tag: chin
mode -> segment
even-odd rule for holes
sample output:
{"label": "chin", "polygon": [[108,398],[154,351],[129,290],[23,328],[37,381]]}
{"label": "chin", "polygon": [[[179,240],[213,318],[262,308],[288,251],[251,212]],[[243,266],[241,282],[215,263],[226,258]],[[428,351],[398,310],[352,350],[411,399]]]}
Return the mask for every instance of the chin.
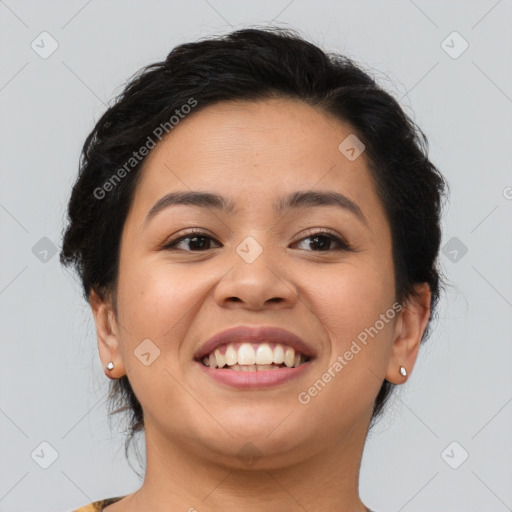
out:
{"label": "chin", "polygon": [[272,408],[234,408],[228,413],[222,415],[222,424],[226,430],[219,436],[212,437],[212,431],[204,432],[202,443],[203,447],[215,453],[214,460],[232,468],[247,469],[274,469],[298,462],[311,454],[307,453],[316,445],[312,442],[317,435],[314,431],[308,434],[301,425],[296,414],[292,413],[282,407]]}

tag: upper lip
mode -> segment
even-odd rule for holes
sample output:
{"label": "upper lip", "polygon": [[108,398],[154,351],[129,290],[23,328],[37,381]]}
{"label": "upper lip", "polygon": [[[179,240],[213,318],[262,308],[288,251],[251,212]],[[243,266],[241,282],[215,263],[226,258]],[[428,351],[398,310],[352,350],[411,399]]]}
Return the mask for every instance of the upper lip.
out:
{"label": "upper lip", "polygon": [[218,333],[199,346],[194,355],[195,360],[200,360],[211,352],[216,348],[221,345],[238,342],[259,343],[267,342],[284,344],[292,348],[310,358],[315,356],[314,350],[304,341],[297,335],[282,328],[269,326],[260,326],[256,327],[248,326],[237,326]]}

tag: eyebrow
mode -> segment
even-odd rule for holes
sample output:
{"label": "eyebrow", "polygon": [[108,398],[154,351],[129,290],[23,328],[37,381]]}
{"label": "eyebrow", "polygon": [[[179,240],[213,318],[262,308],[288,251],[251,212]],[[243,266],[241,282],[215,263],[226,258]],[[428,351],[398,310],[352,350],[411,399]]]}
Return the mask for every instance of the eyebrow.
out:
{"label": "eyebrow", "polygon": [[[273,204],[273,209],[278,215],[294,209],[300,209],[323,206],[332,206],[340,208],[353,214],[363,223],[368,227],[368,222],[361,209],[356,203],[344,195],[336,192],[328,191],[298,191],[280,198],[277,202]],[[233,212],[235,208],[235,203],[229,198],[215,193],[198,191],[175,191],[167,194],[157,201],[148,213],[144,222],[145,225],[154,217],[163,210],[176,205],[186,205],[209,209],[213,209],[229,213]]]}

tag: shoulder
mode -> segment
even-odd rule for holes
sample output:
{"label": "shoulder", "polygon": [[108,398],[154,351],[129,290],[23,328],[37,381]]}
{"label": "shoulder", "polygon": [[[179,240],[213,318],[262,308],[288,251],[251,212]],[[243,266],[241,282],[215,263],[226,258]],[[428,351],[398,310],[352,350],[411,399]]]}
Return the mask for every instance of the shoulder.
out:
{"label": "shoulder", "polygon": [[101,512],[106,506],[114,503],[124,498],[124,496],[116,497],[100,500],[74,510],[71,512]]}

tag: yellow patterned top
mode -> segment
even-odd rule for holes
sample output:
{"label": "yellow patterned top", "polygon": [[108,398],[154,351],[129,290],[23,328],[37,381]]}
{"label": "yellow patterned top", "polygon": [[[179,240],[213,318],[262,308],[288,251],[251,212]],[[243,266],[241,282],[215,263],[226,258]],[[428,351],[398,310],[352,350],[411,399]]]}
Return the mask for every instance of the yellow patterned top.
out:
{"label": "yellow patterned top", "polygon": [[[116,497],[103,500],[97,501],[85,506],[75,510],[72,512],[102,512],[103,508],[120,500],[126,496],[122,496],[120,497]],[[374,512],[368,508],[368,512]]]}
{"label": "yellow patterned top", "polygon": [[114,503],[124,498],[125,496],[117,497],[102,500],[94,502],[88,505],[82,507],[73,511],[74,512],[101,512],[106,506]]}

